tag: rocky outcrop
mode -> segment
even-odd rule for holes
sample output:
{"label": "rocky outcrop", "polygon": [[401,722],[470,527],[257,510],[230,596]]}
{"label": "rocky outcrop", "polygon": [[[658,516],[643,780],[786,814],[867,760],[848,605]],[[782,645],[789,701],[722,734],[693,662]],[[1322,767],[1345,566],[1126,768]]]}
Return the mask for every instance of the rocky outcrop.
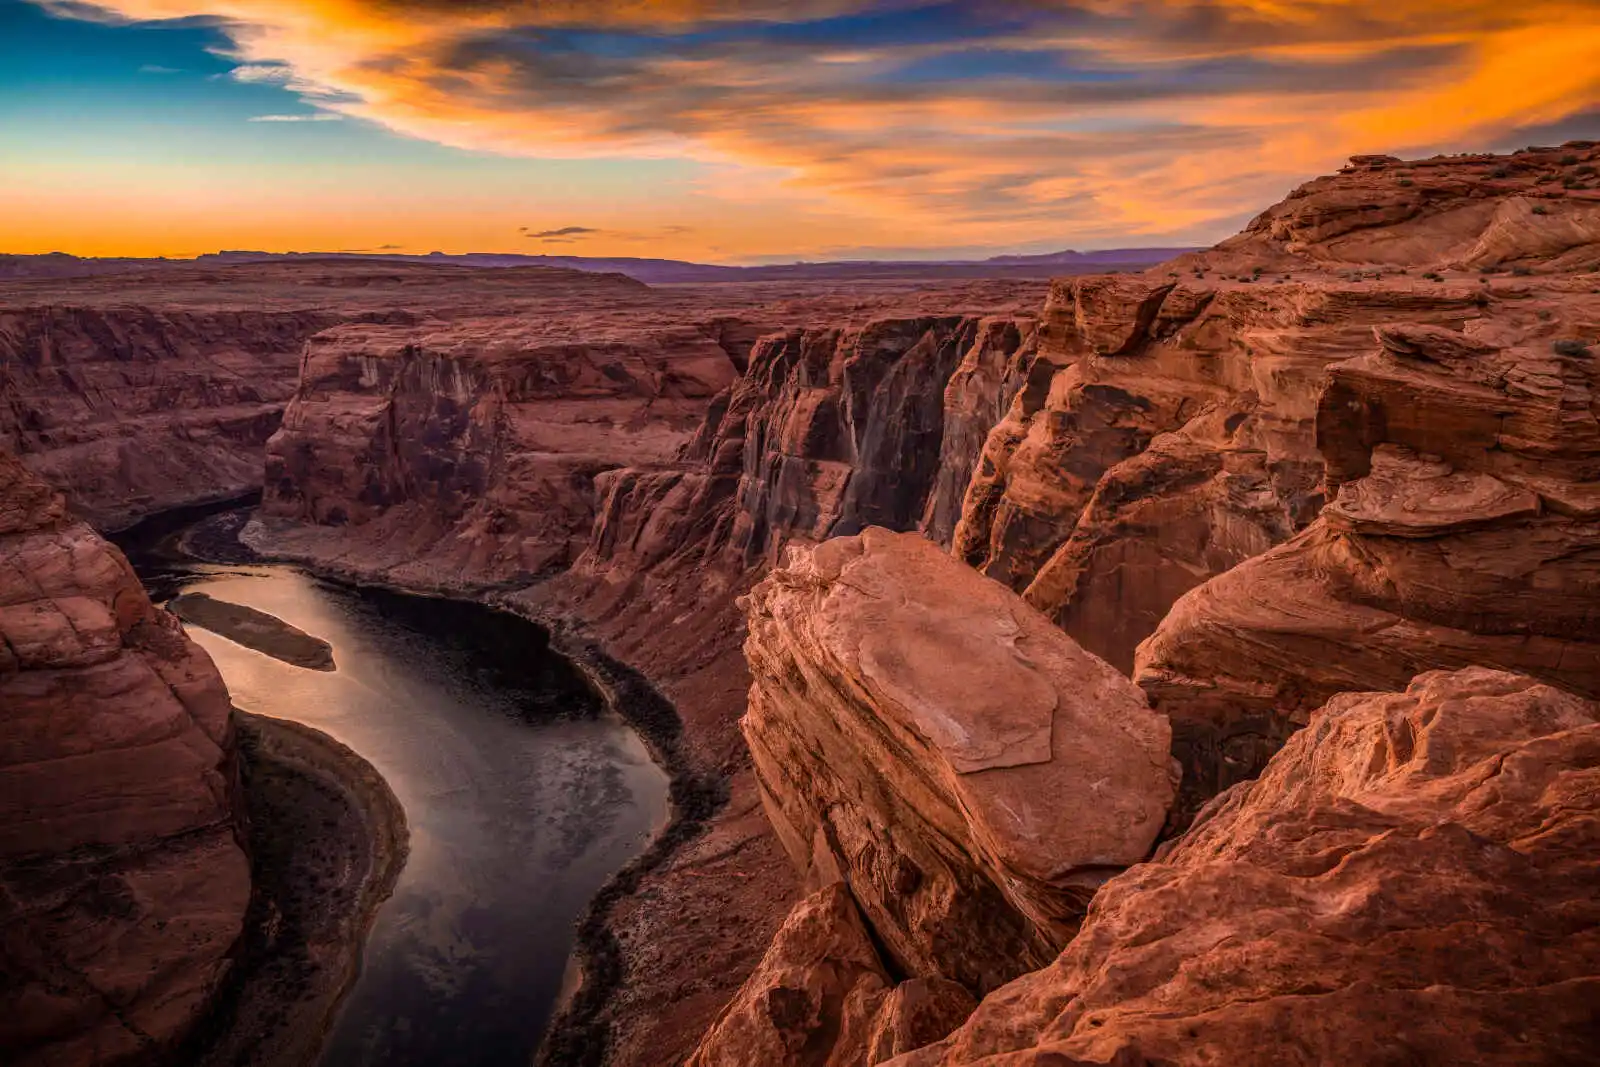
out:
{"label": "rocky outcrop", "polygon": [[997,991],[949,1039],[893,1061],[896,1066],[1144,1064],[1320,1065],[1338,1063],[1576,1064],[1589,1061],[1600,1038],[1593,1009],[1600,992],[1600,870],[1593,859],[1600,842],[1600,707],[1524,677],[1476,668],[1420,676],[1402,693],[1348,693],[1332,701],[1276,755],[1258,781],[1237,785],[1207,808],[1188,834],[1102,888],[1079,935],[1054,963]]}
{"label": "rocky outcrop", "polygon": [[0,983],[0,1043],[10,1064],[106,1063],[163,1052],[187,1032],[225,976],[250,895],[249,867],[236,835],[236,772],[229,697],[215,668],[174,617],[153,607],[122,554],[68,514],[63,500],[10,457],[0,453],[0,780],[0,954],[7,961]]}
{"label": "rocky outcrop", "polygon": [[67,493],[76,510],[102,528],[120,528],[156,511],[243,494],[261,486],[261,447],[277,427],[285,404],[294,391],[298,355],[305,338],[337,320],[322,311],[197,310],[132,306],[0,306],[0,447],[20,456],[30,469]]}
{"label": "rocky outcrop", "polygon": [[1049,959],[1073,933],[1091,894],[1110,874],[1147,856],[1173,796],[1167,726],[1125,677],[1082,650],[1002,586],[986,581],[920,537],[871,528],[792,555],[749,594],[746,656],[753,678],[744,726],[769,817],[796,866],[822,881],[842,877],[898,974],[952,980],[979,994]]}
{"label": "rocky outcrop", "polygon": [[1185,766],[1186,811],[1232,782],[1251,776],[1315,706],[1341,690],[1402,686],[1419,670],[1480,664],[1524,672],[1594,698],[1600,692],[1600,458],[1600,350],[1570,339],[1600,334],[1600,298],[1582,287],[1552,282],[1488,287],[1479,312],[1456,328],[1407,323],[1380,327],[1348,359],[1330,366],[1315,425],[1334,499],[1309,530],[1186,595],[1138,654],[1138,679],[1174,724],[1176,751]]}
{"label": "rocky outcrop", "polygon": [[785,920],[758,967],[687,1062],[688,1067],[867,1067],[944,1038],[970,1014],[976,1003],[964,988],[950,981],[914,979],[895,985],[881,961],[847,888],[837,881],[801,901]]}
{"label": "rocky outcrop", "polygon": [[[776,304],[764,289],[753,303],[735,287],[617,295],[625,313],[599,315],[584,293],[545,313],[496,316],[481,308],[470,331],[445,313],[399,330],[331,330],[307,347],[315,385],[296,397],[271,453],[278,457],[263,518],[248,535],[259,547],[361,578],[484,595],[556,623],[577,623],[666,690],[682,716],[682,749],[693,770],[725,781],[730,801],[699,838],[650,875],[643,890],[616,907],[621,983],[591,1024],[608,1034],[611,1063],[652,1065],[685,1057],[745,978],[794,900],[795,880],[765,822],[738,728],[749,680],[739,653],[744,621],[734,602],[791,541],[806,543],[877,521],[914,529],[955,479],[941,472],[972,459],[973,444],[947,446],[948,401],[952,379],[1001,380],[1028,358],[1031,316],[1044,287],[982,284],[808,293]],[[709,342],[723,349],[728,387],[712,396],[683,392]],[[508,402],[498,380],[548,376],[549,391]],[[635,353],[606,376],[583,367],[612,341]],[[454,372],[421,373],[424,361],[463,365],[461,400],[447,388]],[[754,323],[791,323],[749,347]],[[572,453],[591,445],[600,461],[576,469]],[[981,419],[983,398],[971,387],[962,402]],[[365,386],[357,352],[376,356]],[[388,418],[404,419],[405,434],[389,437]],[[577,469],[564,483],[537,473]],[[481,497],[461,475],[486,478]],[[385,349],[352,341],[383,334]]]}
{"label": "rocky outcrop", "polygon": [[[1501,157],[1454,157],[1412,162],[1362,158],[1341,174],[1311,182],[1214,250],[1186,255],[1144,274],[1071,278],[1054,284],[1041,327],[1039,361],[984,447],[953,541],[957,556],[1017,589],[1091,651],[1130,671],[1136,649],[1184,592],[1304,530],[1327,499],[1317,429],[1328,367],[1370,348],[1372,330],[1442,329],[1489,337],[1594,287],[1573,275],[1600,264],[1600,191],[1588,188],[1600,151],[1581,143]],[[1580,314],[1567,327],[1584,337]]]}

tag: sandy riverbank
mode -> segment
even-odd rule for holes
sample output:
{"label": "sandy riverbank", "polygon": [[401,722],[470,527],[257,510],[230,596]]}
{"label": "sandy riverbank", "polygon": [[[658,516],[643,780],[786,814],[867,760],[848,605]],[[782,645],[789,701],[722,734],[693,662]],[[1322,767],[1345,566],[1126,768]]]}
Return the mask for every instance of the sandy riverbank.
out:
{"label": "sandy riverbank", "polygon": [[248,820],[247,835],[255,889],[235,968],[212,1016],[200,1027],[177,1062],[196,1067],[300,1067],[313,1061],[343,998],[359,972],[362,948],[379,906],[390,895],[408,854],[408,833],[404,811],[378,772],[356,753],[324,733],[303,724],[235,711]]}

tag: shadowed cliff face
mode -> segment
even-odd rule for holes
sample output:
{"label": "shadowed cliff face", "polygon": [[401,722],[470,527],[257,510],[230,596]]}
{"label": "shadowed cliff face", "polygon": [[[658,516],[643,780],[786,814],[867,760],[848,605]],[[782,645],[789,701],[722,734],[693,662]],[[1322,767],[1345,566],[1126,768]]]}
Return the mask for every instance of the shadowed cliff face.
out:
{"label": "shadowed cliff face", "polygon": [[231,311],[141,307],[26,306],[0,310],[0,446],[20,456],[29,468],[68,494],[75,509],[101,528],[119,528],[159,510],[242,494],[260,486],[261,447],[278,426],[284,404],[293,393],[299,353],[306,338],[337,320],[319,311]]}
{"label": "shadowed cliff face", "polygon": [[228,693],[210,660],[169,613],[153,607],[121,553],[67,513],[63,500],[9,456],[0,452],[0,780],[0,900],[0,955],[7,963],[0,987],[0,1043],[13,1064],[100,1063],[166,1051],[185,1035],[225,976],[250,896],[249,864],[236,839],[236,767]]}

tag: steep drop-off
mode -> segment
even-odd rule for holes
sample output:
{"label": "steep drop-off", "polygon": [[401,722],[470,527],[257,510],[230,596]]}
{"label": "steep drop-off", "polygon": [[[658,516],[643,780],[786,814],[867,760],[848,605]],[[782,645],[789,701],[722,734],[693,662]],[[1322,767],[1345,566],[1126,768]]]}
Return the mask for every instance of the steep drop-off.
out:
{"label": "steep drop-off", "polygon": [[120,528],[162,509],[242,495],[261,484],[261,448],[276,428],[294,388],[298,355],[307,337],[335,321],[334,315],[316,311],[197,310],[135,306],[0,306],[0,448],[20,456],[31,470],[68,494],[74,509],[103,529]]}
{"label": "steep drop-off", "polygon": [[0,782],[0,958],[0,1047],[12,1065],[106,1063],[167,1051],[189,1031],[226,975],[251,894],[249,867],[239,841],[236,757],[228,693],[208,656],[185,636],[178,619],[153,606],[122,554],[69,514],[62,498],[0,452]]}

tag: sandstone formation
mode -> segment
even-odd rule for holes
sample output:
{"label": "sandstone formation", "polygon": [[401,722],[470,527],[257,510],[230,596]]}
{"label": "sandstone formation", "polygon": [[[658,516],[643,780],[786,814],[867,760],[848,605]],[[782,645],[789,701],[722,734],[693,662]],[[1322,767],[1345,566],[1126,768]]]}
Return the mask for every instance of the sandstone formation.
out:
{"label": "sandstone formation", "polygon": [[63,500],[10,457],[0,453],[0,780],[0,956],[0,1047],[10,1065],[105,1063],[161,1052],[187,1033],[226,973],[250,895],[249,867],[236,835],[236,772],[229,697],[215,668],[174,617],[153,607],[122,554],[68,514]]}
{"label": "sandstone formation", "polygon": [[68,493],[76,510],[103,528],[119,528],[157,510],[240,495],[261,485],[261,447],[275,429],[294,386],[298,355],[305,338],[334,321],[333,316],[315,311],[202,310],[17,304],[14,298],[0,302],[0,447],[17,455],[35,472]]}
{"label": "sandstone formation", "polygon": [[836,881],[801,901],[779,929],[760,964],[687,1062],[687,1067],[866,1067],[943,1038],[963,1022],[977,1004],[963,986],[946,980],[913,979],[894,985],[865,929],[847,888]]}
{"label": "sandstone formation", "polygon": [[1294,1065],[1423,1063],[1576,1064],[1591,1061],[1600,1035],[1594,1009],[1600,997],[1600,800],[1600,707],[1522,676],[1477,668],[1421,675],[1402,693],[1348,693],[1333,700],[1276,755],[1258,780],[1236,786],[1207,808],[1188,834],[1102,888],[1080,933],[1054,963],[997,991],[949,1039],[892,1061],[898,1067],[977,1065],[1162,1064]]}
{"label": "sandstone formation", "polygon": [[[1186,595],[1138,653],[1138,679],[1173,722],[1176,752],[1185,766],[1185,797],[1179,819],[1223,787],[1253,775],[1313,708],[1341,690],[1400,686],[1423,669],[1481,664],[1522,671],[1593,698],[1600,692],[1600,453],[1600,302],[1595,277],[1566,273],[1567,266],[1592,266],[1593,247],[1510,246],[1500,242],[1502,256],[1539,264],[1538,273],[1464,281],[1415,281],[1404,275],[1359,283],[1390,301],[1425,284],[1459,306],[1450,322],[1420,318],[1382,323],[1343,346],[1326,370],[1313,421],[1331,501],[1308,530]],[[1403,227],[1424,244],[1399,243],[1388,228],[1361,238],[1343,229],[1344,185],[1370,190],[1394,165],[1381,163],[1310,186],[1215,253],[1227,257],[1245,247],[1307,258],[1379,253],[1433,247],[1436,263],[1487,262],[1475,248],[1498,237],[1472,226],[1503,217],[1506,204],[1470,180],[1489,165],[1458,163],[1469,174],[1425,183],[1433,198]],[[1585,220],[1600,204],[1556,202],[1549,215]]]}
{"label": "sandstone formation", "polygon": [[1167,726],[1125,677],[1082,650],[1009,591],[967,569],[919,536],[869,528],[862,535],[832,539],[808,552],[796,550],[748,596],[750,632],[744,648],[753,679],[744,727],[769,816],[792,860],[824,881],[842,877],[899,974],[952,980],[979,994],[1046,962],[1071,937],[1093,891],[1110,874],[1147,856],[1173,796]]}
{"label": "sandstone formation", "polygon": [[[554,622],[577,623],[663,687],[680,710],[684,751],[696,772],[723,778],[730,800],[706,829],[612,911],[622,983],[602,1008],[610,1063],[652,1065],[686,1056],[752,968],[794,899],[795,879],[764,819],[738,729],[749,681],[739,651],[743,622],[734,602],[792,540],[804,543],[881,521],[915,529],[938,501],[953,514],[962,479],[942,472],[974,459],[985,402],[979,383],[1009,380],[1030,356],[1031,316],[1043,286],[924,286],[809,293],[780,301],[764,290],[642,290],[619,297],[617,314],[599,314],[585,294],[509,321],[480,304],[459,315],[440,308],[402,328],[337,327],[308,344],[310,375],[270,449],[274,470],[263,515],[248,533],[255,545],[355,577],[487,596]],[[718,359],[728,387],[713,396],[695,387]],[[381,410],[405,421],[407,433],[390,438]],[[915,478],[900,476],[901,455],[918,454]],[[757,342],[751,331],[761,322],[786,325]],[[944,435],[954,424],[966,440],[946,447]]]}
{"label": "sandstone formation", "polygon": [[[1571,305],[1594,286],[1579,274],[1600,264],[1600,192],[1583,179],[1600,155],[1587,143],[1502,157],[1452,157],[1407,163],[1386,158],[1357,161],[1344,173],[1310,182],[1215,250],[1190,254],[1142,274],[1071,278],[1054,285],[1042,324],[1039,364],[986,444],[954,541],[957,555],[1022,592],[1090,650],[1129,670],[1135,649],[1185,591],[1305,529],[1327,499],[1316,435],[1327,367],[1371,348],[1372,330],[1444,329],[1488,338],[1567,308],[1567,327],[1581,337],[1591,312]],[[1542,340],[1565,336],[1555,325],[1540,325]]]}

